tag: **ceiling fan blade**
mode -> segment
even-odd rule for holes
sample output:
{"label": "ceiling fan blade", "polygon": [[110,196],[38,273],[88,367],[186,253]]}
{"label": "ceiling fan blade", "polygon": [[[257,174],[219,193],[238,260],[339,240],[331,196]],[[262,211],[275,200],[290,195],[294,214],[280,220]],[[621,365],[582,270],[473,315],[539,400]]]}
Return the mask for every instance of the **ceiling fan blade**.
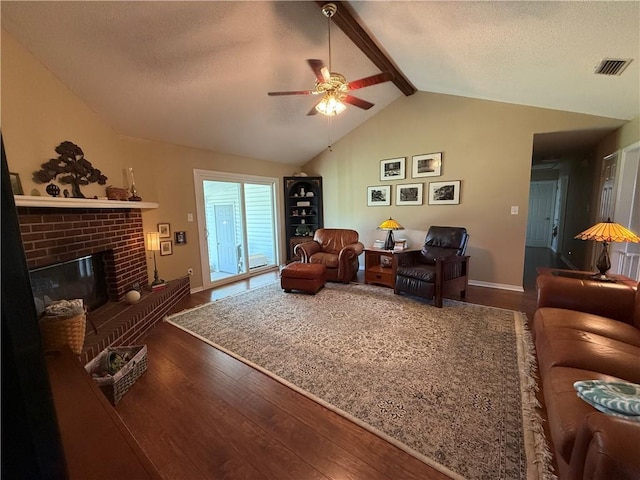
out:
{"label": "ceiling fan blade", "polygon": [[342,100],[346,103],[353,105],[362,109],[368,110],[369,109],[374,106],[374,104],[356,97],[350,95],[346,95]]}
{"label": "ceiling fan blade", "polygon": [[360,79],[349,83],[349,90],[354,90],[366,87],[385,82],[392,80],[393,76],[388,72],[382,72],[382,73]]}
{"label": "ceiling fan blade", "polygon": [[272,92],[268,92],[268,95],[271,96],[293,95],[305,95],[316,94],[318,93],[314,90],[306,90],[302,91],[290,91]]}
{"label": "ceiling fan blade", "polygon": [[324,64],[322,60],[314,59],[307,59],[307,61],[317,78],[318,82],[322,83],[330,80],[330,73]]}

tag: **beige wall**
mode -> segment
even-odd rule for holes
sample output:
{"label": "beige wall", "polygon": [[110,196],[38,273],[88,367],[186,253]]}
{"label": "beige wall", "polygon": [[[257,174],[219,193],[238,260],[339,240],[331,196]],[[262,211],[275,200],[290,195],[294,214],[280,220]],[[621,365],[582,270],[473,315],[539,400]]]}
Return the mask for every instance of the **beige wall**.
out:
{"label": "beige wall", "polygon": [[[323,175],[325,220],[327,226],[354,228],[359,231],[363,242],[370,246],[375,238],[384,238],[384,233],[375,229],[383,220],[391,216],[407,229],[395,236],[406,236],[414,246],[421,245],[429,225],[448,225],[465,226],[470,234],[468,253],[471,257],[470,277],[475,283],[514,288],[522,287],[524,254],[533,134],[595,128],[617,128],[626,122],[617,120],[559,111],[430,93],[420,92],[412,96],[399,99],[335,144],[304,167],[305,173]],[[428,181],[462,180],[460,205],[427,205]],[[411,156],[432,152],[443,152],[442,176],[411,179]],[[396,206],[395,185],[402,183],[424,183],[425,198],[422,206]],[[381,182],[379,176],[380,159],[407,157],[407,176],[404,181]],[[366,186],[392,184],[392,207],[366,207]],[[511,206],[519,206],[519,215],[510,215]]]}
{"label": "beige wall", "polygon": [[[245,158],[130,138],[119,135],[7,33],[2,30],[1,61],[2,133],[10,171],[19,173],[25,194],[31,194],[34,189],[45,196],[44,185],[34,183],[31,178],[42,163],[56,156],[54,149],[63,140],[73,141],[82,148],[88,160],[108,177],[107,185],[124,186],[124,168],[134,167],[137,190],[144,201],[157,202],[161,205],[157,210],[144,210],[143,215],[144,231],[156,231],[158,222],[170,223],[172,231],[183,230],[187,232],[188,245],[174,247],[172,256],[157,256],[158,270],[163,279],[171,279],[186,275],[188,267],[195,268],[191,284],[193,289],[202,286],[193,176],[194,168],[281,178],[299,169],[291,165]],[[94,184],[81,188],[86,196],[105,196],[105,186]],[[187,222],[187,213],[194,213],[194,222]],[[150,276],[154,263],[149,255]]]}
{"label": "beige wall", "polygon": [[[623,121],[437,94],[419,93],[398,100],[333,146],[333,152],[322,153],[304,169],[306,173],[323,175],[326,225],[357,228],[366,244],[385,235],[374,227],[391,215],[407,228],[402,234],[419,245],[429,224],[465,225],[471,233],[469,252],[472,257],[471,277],[474,281],[510,287],[521,285],[533,134],[598,127],[618,127]],[[159,202],[161,208],[144,212],[145,231],[155,230],[157,222],[169,222],[173,230],[187,230],[188,245],[175,247],[173,256],[157,257],[160,274],[167,279],[184,275],[188,267],[195,268],[192,287],[201,286],[200,260],[196,223],[186,222],[187,213],[196,213],[192,170],[196,168],[278,177],[292,174],[297,169],[289,165],[261,161],[120,136],[93,112],[8,34],[2,30],[2,130],[10,170],[19,173],[26,194],[35,188],[44,193],[44,186],[32,183],[31,175],[44,162],[55,155],[54,149],[62,140],[70,140],[82,147],[88,159],[109,177],[108,184],[123,186],[123,168],[134,167],[139,194],[146,200]],[[462,180],[461,204],[456,206],[428,206],[416,206],[366,207],[366,186],[379,184],[379,160],[406,155],[408,176],[404,182],[389,182],[392,186],[422,180],[427,190],[428,180]],[[443,151],[443,175],[434,179],[410,179],[411,155]],[[637,138],[638,119],[621,131],[614,144]],[[87,196],[104,196],[104,187],[93,184],[82,189]],[[511,205],[520,206],[520,216],[509,215]]]}

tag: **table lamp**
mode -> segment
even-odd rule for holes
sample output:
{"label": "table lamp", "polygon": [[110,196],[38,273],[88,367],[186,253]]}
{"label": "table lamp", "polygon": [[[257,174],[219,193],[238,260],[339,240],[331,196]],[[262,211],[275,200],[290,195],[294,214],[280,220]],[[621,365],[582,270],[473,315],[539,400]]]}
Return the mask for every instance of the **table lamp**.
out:
{"label": "table lamp", "polygon": [[390,217],[389,219],[385,221],[376,228],[389,231],[388,232],[384,247],[385,250],[393,250],[395,245],[393,234],[393,230],[401,230],[405,228]]}
{"label": "table lamp", "polygon": [[573,238],[584,240],[592,240],[603,243],[603,248],[597,260],[596,266],[600,273],[593,276],[594,280],[609,281],[612,280],[605,274],[611,267],[608,251],[608,244],[612,242],[631,242],[636,243],[640,242],[640,237],[619,224],[612,222],[609,217],[606,222],[601,222],[578,234]]}
{"label": "table lamp", "polygon": [[159,278],[156,261],[156,256],[155,252],[160,250],[159,232],[147,232],[146,235],[147,250],[153,251],[154,265],[154,279],[151,286],[163,284],[164,280]]}

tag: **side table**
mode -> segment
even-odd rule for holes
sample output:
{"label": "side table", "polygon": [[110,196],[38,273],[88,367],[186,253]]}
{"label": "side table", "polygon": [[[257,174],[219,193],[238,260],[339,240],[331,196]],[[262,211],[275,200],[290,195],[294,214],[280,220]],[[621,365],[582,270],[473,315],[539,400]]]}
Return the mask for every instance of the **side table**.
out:
{"label": "side table", "polygon": [[397,262],[397,257],[394,251],[385,250],[371,247],[364,250],[365,258],[365,284],[375,284],[391,288],[395,288],[395,282]]}

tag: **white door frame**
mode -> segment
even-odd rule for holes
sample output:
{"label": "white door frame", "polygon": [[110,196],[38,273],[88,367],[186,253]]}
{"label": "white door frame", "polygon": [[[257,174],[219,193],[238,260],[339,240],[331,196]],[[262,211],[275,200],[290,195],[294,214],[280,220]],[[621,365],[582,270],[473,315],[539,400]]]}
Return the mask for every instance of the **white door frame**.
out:
{"label": "white door frame", "polygon": [[[222,279],[213,283],[210,278],[209,257],[206,226],[203,181],[208,180],[213,181],[232,182],[241,183],[244,187],[244,183],[272,184],[274,216],[274,243],[276,250],[276,265],[280,265],[281,261],[280,234],[281,228],[280,205],[278,191],[279,179],[272,177],[265,177],[199,169],[193,169],[194,187],[196,198],[196,216],[198,225],[202,279],[203,290],[253,276],[260,272],[252,272],[247,268],[244,273]],[[243,229],[243,240],[244,250],[243,257],[248,259],[247,246],[247,230]],[[243,198],[241,215],[244,220],[246,214]]]}

